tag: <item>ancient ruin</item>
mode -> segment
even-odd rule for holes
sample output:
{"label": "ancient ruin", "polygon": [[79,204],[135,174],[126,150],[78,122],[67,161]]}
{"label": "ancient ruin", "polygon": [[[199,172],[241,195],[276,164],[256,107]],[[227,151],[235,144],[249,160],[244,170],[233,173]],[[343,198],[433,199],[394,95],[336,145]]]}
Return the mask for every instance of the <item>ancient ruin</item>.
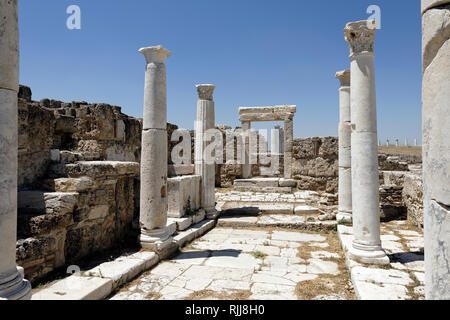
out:
{"label": "ancient ruin", "polygon": [[[0,300],[192,300],[209,299],[232,300],[450,300],[450,145],[449,141],[450,61],[450,0],[422,0],[423,34],[423,146],[404,144],[382,146],[378,133],[375,67],[375,21],[369,19],[345,24],[344,38],[350,49],[350,61],[342,61],[343,71],[336,72],[335,104],[339,110],[338,137],[295,138],[294,115],[301,112],[296,105],[233,108],[239,112],[240,128],[218,123],[216,104],[220,97],[215,84],[196,85],[197,105],[187,106],[197,118],[192,131],[167,122],[168,99],[166,61],[172,54],[161,45],[140,48],[146,62],[142,119],[127,116],[119,106],[81,101],[66,102],[49,99],[34,101],[31,88],[19,84],[18,0],[0,0],[0,203]],[[252,130],[251,122],[284,121],[284,128],[278,125],[268,133]]]}

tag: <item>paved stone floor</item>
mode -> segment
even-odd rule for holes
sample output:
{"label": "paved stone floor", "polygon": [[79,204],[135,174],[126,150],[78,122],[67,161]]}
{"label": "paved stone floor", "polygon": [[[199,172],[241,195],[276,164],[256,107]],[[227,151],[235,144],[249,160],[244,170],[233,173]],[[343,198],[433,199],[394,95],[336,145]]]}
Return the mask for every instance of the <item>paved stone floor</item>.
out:
{"label": "paved stone floor", "polygon": [[[351,275],[355,290],[358,299],[367,300],[424,300],[424,253],[423,255],[424,241],[423,232],[408,221],[392,221],[381,224],[381,234],[382,246],[388,255],[390,260],[390,264],[386,266],[367,266],[347,259],[347,263],[351,271]],[[338,228],[339,235],[343,247],[346,252],[351,245],[353,234],[351,227],[339,225]]]}
{"label": "paved stone floor", "polygon": [[111,300],[130,300],[153,299],[171,300],[182,299],[229,299],[250,300],[266,299],[270,300],[323,299],[355,299],[349,275],[345,265],[345,259],[336,233],[331,231],[319,233],[291,231],[265,228],[257,229],[246,228],[242,229],[216,227],[207,234],[187,246],[176,256],[170,260],[164,261],[123,288],[113,296]]}

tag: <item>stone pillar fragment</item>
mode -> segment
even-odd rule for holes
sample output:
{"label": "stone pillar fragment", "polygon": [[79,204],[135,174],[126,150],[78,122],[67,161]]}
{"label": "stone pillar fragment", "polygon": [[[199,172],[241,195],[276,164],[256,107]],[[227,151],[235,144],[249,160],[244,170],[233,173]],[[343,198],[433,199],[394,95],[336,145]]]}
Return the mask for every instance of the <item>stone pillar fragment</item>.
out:
{"label": "stone pillar fragment", "polygon": [[450,300],[450,124],[450,4],[450,0],[422,0],[423,60],[423,86],[422,90],[423,112],[423,170],[424,204],[425,266],[425,288],[426,298],[430,300]]}
{"label": "stone pillar fragment", "polygon": [[213,96],[215,86],[210,84],[202,84],[196,86],[199,97],[197,105],[197,115],[195,137],[195,172],[202,177],[201,186],[201,206],[211,218],[217,214],[215,207],[215,166],[214,159],[206,159],[206,157],[210,155],[205,154],[205,150],[210,141],[207,141],[206,136],[206,132],[215,128],[215,114]]}
{"label": "stone pillar fragment", "polygon": [[139,52],[145,56],[146,60],[145,92],[144,97],[144,113],[142,139],[140,205],[140,222],[141,230],[140,241],[142,247],[158,251],[162,250],[170,244],[171,240],[166,229],[168,205],[167,189],[168,161],[167,130],[166,74],[165,61],[170,55],[169,51],[160,46],[141,48]]}
{"label": "stone pillar fragment", "polygon": [[284,121],[284,177],[288,179],[292,179],[292,167],[293,145],[293,120],[294,119],[290,118]]}
{"label": "stone pillar fragment", "polygon": [[352,222],[352,203],[351,158],[351,121],[350,98],[350,70],[344,70],[336,74],[336,78],[340,80],[340,87],[339,91],[340,97],[340,112],[339,135],[339,203],[338,212],[335,218],[339,221]]}
{"label": "stone pillar fragment", "polygon": [[345,39],[350,46],[351,76],[351,118],[352,122],[351,145],[352,179],[352,207],[354,239],[348,255],[353,259],[364,263],[383,264],[389,264],[389,259],[381,246],[380,231],[379,182],[378,163],[376,98],[374,64],[374,54],[373,49],[376,29],[368,26],[372,21],[360,21],[347,24],[345,28]]}
{"label": "stone pillar fragment", "polygon": [[242,176],[245,180],[252,177],[252,167],[250,163],[250,149],[249,142],[250,138],[251,122],[249,121],[243,121],[242,124],[243,135],[245,158],[244,156],[242,167]]}
{"label": "stone pillar fragment", "polygon": [[0,119],[0,299],[17,300],[31,299],[31,284],[23,278],[23,269],[16,267],[17,197],[18,144],[18,116],[17,97],[19,86],[19,41],[17,0],[0,1]]}

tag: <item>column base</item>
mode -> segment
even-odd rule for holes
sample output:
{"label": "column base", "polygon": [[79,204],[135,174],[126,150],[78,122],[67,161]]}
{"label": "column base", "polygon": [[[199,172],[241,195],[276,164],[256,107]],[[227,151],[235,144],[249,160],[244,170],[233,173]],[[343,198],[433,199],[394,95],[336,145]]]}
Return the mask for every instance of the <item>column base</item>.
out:
{"label": "column base", "polygon": [[383,249],[379,246],[373,247],[375,246],[366,246],[359,244],[353,243],[349,251],[349,258],[358,262],[369,264],[386,265],[390,264],[390,260]]}
{"label": "column base", "polygon": [[170,237],[166,229],[155,229],[150,231],[141,229],[141,236],[140,234],[139,239],[141,246],[145,249],[149,249],[158,252],[162,251],[169,247],[172,242],[172,237]]}
{"label": "column base", "polygon": [[30,282],[24,279],[24,278],[20,271],[22,269],[18,268],[17,269],[16,273],[10,276],[5,279],[0,279],[0,298],[11,300],[30,300],[32,295],[31,286]]}
{"label": "column base", "polygon": [[346,212],[338,212],[336,215],[336,219],[338,222],[342,221],[346,223],[352,223],[352,213]]}
{"label": "column base", "polygon": [[209,209],[205,209],[207,219],[215,219],[219,217],[219,210],[218,212],[215,208],[211,208]]}

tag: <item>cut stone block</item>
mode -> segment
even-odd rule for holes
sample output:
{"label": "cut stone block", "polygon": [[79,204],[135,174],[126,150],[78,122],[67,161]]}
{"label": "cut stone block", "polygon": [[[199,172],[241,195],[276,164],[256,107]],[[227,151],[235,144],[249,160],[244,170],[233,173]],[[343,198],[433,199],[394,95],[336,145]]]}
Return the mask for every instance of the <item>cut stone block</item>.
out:
{"label": "cut stone block", "polygon": [[196,210],[200,208],[200,198],[201,176],[197,175],[190,176],[184,176],[169,178],[167,182],[168,194],[168,217],[180,218],[186,215],[186,209]]}
{"label": "cut stone block", "polygon": [[188,175],[192,175],[194,172],[194,165],[168,165],[168,173],[169,177],[181,176]]}
{"label": "cut stone block", "polygon": [[32,300],[101,300],[107,297],[112,292],[113,286],[113,281],[110,279],[95,277],[84,277],[76,275],[72,275],[72,276],[57,282],[48,288],[41,290],[38,292],[33,294]]}
{"label": "cut stone block", "polygon": [[114,287],[120,286],[122,284],[127,282],[132,279],[140,273],[158,262],[158,257],[155,253],[149,252],[141,252],[137,254],[128,256],[120,257],[113,261],[100,264],[100,265],[84,273],[88,276],[94,276],[112,279],[114,283]]}
{"label": "cut stone block", "polygon": [[297,205],[294,210],[294,212],[296,215],[309,214],[319,214],[319,210],[320,209],[305,205]]}
{"label": "cut stone block", "polygon": [[178,231],[183,231],[190,227],[191,226],[193,222],[192,217],[183,217],[181,218],[169,218],[169,221],[173,221],[176,222]]}

